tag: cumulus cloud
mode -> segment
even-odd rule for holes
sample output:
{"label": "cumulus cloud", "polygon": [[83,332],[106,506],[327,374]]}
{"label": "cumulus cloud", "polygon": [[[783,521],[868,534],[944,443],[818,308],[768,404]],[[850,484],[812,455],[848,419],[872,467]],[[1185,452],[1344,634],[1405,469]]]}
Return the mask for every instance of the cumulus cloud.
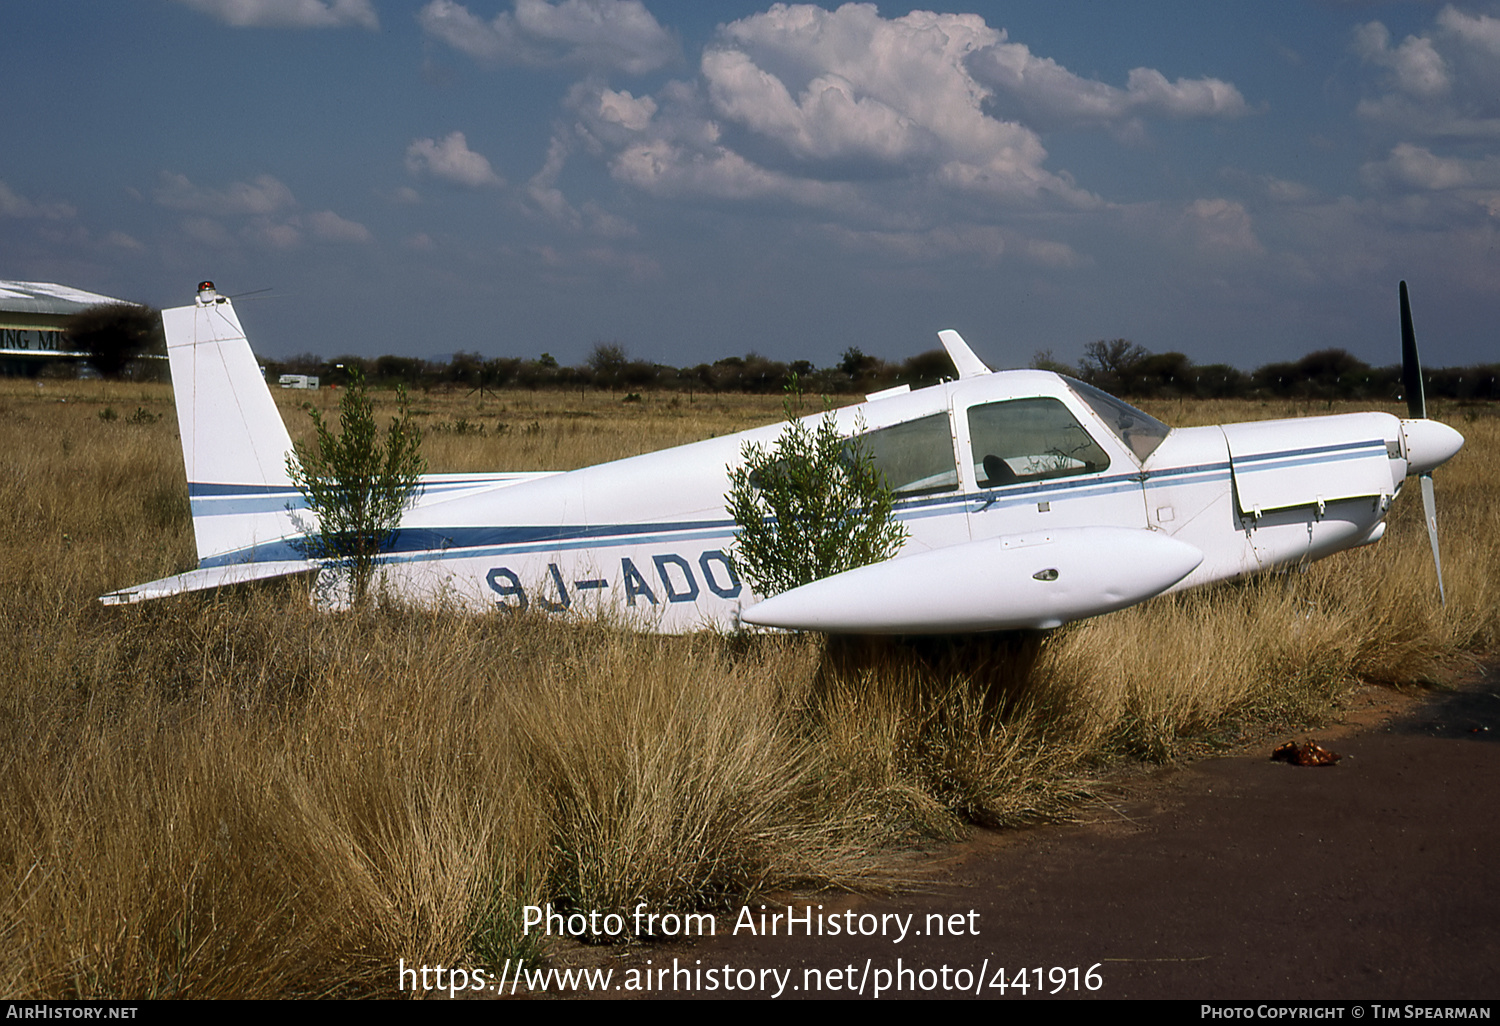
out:
{"label": "cumulus cloud", "polygon": [[[262,174],[249,181],[234,181],[223,187],[201,186],[179,173],[163,172],[153,197],[158,205],[190,215],[180,225],[189,238],[215,249],[232,249],[238,240],[257,246],[289,251],[301,244],[309,231],[314,239],[327,242],[368,243],[374,239],[366,227],[328,210],[302,215],[290,189],[272,175]],[[224,222],[238,223],[238,231],[231,231]]]}
{"label": "cumulus cloud", "polygon": [[761,69],[743,50],[718,50],[705,53],[701,67],[715,110],[727,119],[778,142],[796,156],[815,159],[870,158],[882,162],[902,161],[905,157],[935,150],[937,142],[916,119],[862,91],[855,83],[838,74],[823,74],[813,80],[795,99],[781,79]]}
{"label": "cumulus cloud", "polygon": [[1089,262],[1065,243],[1027,237],[1009,229],[994,225],[949,224],[916,231],[880,230],[852,230],[836,225],[824,229],[834,240],[853,252],[861,254],[881,253],[901,261],[923,263],[955,257],[975,259],[984,263],[993,263],[1008,255],[1034,266],[1049,268],[1069,268],[1081,266]]}
{"label": "cumulus cloud", "polygon": [[1377,71],[1373,89],[1362,99],[1356,111],[1371,130],[1396,137],[1385,158],[1368,162],[1359,169],[1362,182],[1371,190],[1373,218],[1382,223],[1437,232],[1462,233],[1500,217],[1500,153],[1495,150],[1500,136],[1500,18],[1469,14],[1447,5],[1437,14],[1428,28],[1395,44],[1384,24],[1373,22],[1357,27],[1353,47],[1364,65]]}
{"label": "cumulus cloud", "polygon": [[[1477,157],[1444,157],[1415,144],[1401,143],[1394,147],[1385,160],[1369,162],[1361,168],[1361,177],[1377,196],[1394,194],[1396,203],[1387,210],[1387,218],[1409,225],[1414,222],[1425,227],[1451,230],[1500,217],[1500,154]],[[1415,196],[1422,200],[1414,205],[1410,202]]]}
{"label": "cumulus cloud", "polygon": [[918,11],[897,19],[883,19],[873,5],[846,5],[836,10],[780,5],[728,25],[702,56],[698,81],[672,84],[651,103],[594,86],[573,97],[582,130],[594,144],[612,152],[611,170],[619,180],[659,195],[697,195],[719,199],[781,198],[804,204],[847,207],[871,202],[862,183],[898,180],[916,188],[988,195],[994,199],[1090,206],[1098,199],[1045,168],[1046,150],[1030,127],[989,116],[982,107],[989,92],[967,71],[967,57],[1004,39],[976,15],[942,15]]}
{"label": "cumulus cloud", "polygon": [[181,228],[188,238],[211,249],[226,250],[234,246],[234,238],[225,226],[217,220],[207,217],[196,216],[185,218],[181,223]]}
{"label": "cumulus cloud", "polygon": [[663,198],[692,195],[724,200],[748,200],[781,199],[804,205],[822,207],[837,205],[840,200],[852,198],[850,189],[837,183],[828,183],[784,174],[761,167],[726,147],[717,147],[705,152],[694,152],[665,140],[653,140],[626,148],[613,160],[611,170],[617,179]]}
{"label": "cumulus cloud", "polygon": [[178,2],[208,14],[234,27],[319,28],[357,26],[372,30],[378,29],[379,22],[370,0],[176,0]]}
{"label": "cumulus cloud", "polygon": [[469,56],[481,60],[537,66],[568,65],[638,74],[653,71],[677,60],[679,53],[677,41],[649,12],[639,0],[515,0],[513,11],[503,11],[487,22],[453,0],[430,0],[416,16],[424,32]]}
{"label": "cumulus cloud", "polygon": [[968,64],[977,81],[994,90],[992,108],[998,113],[1016,116],[1038,130],[1079,126],[1132,127],[1139,118],[1157,116],[1177,119],[1238,117],[1249,113],[1249,107],[1234,85],[1214,78],[1168,80],[1159,70],[1141,67],[1130,70],[1124,90],[1100,81],[1082,78],[1051,59],[1034,55],[1026,44],[1003,41],[976,52]]}
{"label": "cumulus cloud", "polygon": [[967,70],[967,57],[1005,38],[975,15],[941,15],[917,10],[899,19],[883,19],[873,5],[846,5],[836,10],[778,6],[725,27],[723,45],[705,53],[701,69],[715,114],[780,146],[790,157],[826,160],[865,160],[887,165],[936,167],[952,161],[984,166],[1003,153],[1009,163],[1038,167],[1046,154],[1035,134],[1021,125],[988,117],[981,107],[987,92]]}
{"label": "cumulus cloud", "polygon": [[225,188],[217,189],[195,185],[185,175],[162,171],[155,197],[157,203],[171,209],[203,214],[230,215],[263,215],[294,207],[295,200],[289,188],[271,175],[263,174],[248,182],[233,182]]}
{"label": "cumulus cloud", "polygon": [[277,220],[266,218],[256,218],[243,228],[241,234],[244,239],[260,247],[282,250],[290,250],[299,246],[302,240],[302,231],[297,219]]}
{"label": "cumulus cloud", "polygon": [[637,229],[626,220],[606,211],[593,201],[587,201],[579,208],[570,203],[558,185],[558,179],[575,145],[572,134],[560,131],[550,140],[547,158],[543,166],[527,183],[526,194],[532,209],[555,223],[575,231],[583,231],[602,238],[619,239],[637,235]]}
{"label": "cumulus cloud", "polygon": [[314,236],[322,241],[352,243],[371,243],[374,237],[364,225],[341,217],[329,209],[308,214],[307,222]]}
{"label": "cumulus cloud", "polygon": [[1277,205],[1302,205],[1315,201],[1318,197],[1317,191],[1304,183],[1280,178],[1272,175],[1251,173],[1238,168],[1226,167],[1220,170],[1220,177],[1241,187],[1257,197],[1261,197]]}
{"label": "cumulus cloud", "polygon": [[1484,15],[1468,15],[1450,6],[1441,9],[1429,29],[1394,44],[1388,29],[1378,21],[1356,27],[1352,47],[1364,65],[1380,70],[1376,89],[1362,100],[1356,111],[1367,121],[1394,126],[1402,131],[1429,137],[1500,137],[1500,19]]}
{"label": "cumulus cloud", "polygon": [[1065,174],[1051,171],[1038,129],[1065,124],[1129,129],[1145,118],[1230,118],[1249,112],[1235,86],[1213,78],[1170,80],[1156,69],[1136,68],[1123,88],[1079,77],[1054,61],[1036,56],[976,15],[915,11],[898,18],[883,18],[874,4],[846,4],[832,11],[813,5],[780,5],[728,24],[701,58],[699,80],[647,107],[643,101],[598,87],[574,101],[583,130],[596,145],[615,150],[611,166],[618,179],[662,195],[693,192],[720,198],[779,195],[805,202],[847,204],[863,183],[884,181],[1011,204],[1092,208],[1102,202]]}
{"label": "cumulus cloud", "polygon": [[1438,157],[1428,149],[1407,143],[1396,145],[1385,161],[1366,164],[1361,173],[1369,185],[1392,185],[1430,191],[1446,190],[1471,185],[1474,180],[1474,175],[1467,162],[1459,159]]}
{"label": "cumulus cloud", "polygon": [[406,165],[409,172],[416,176],[426,175],[470,188],[501,187],[505,182],[493,169],[487,158],[469,149],[464,132],[454,131],[440,141],[428,138],[414,140],[406,151]]}
{"label": "cumulus cloud", "polygon": [[[888,19],[871,3],[824,6],[779,4],[725,25],[701,55],[696,77],[671,82],[649,96],[616,90],[593,78],[577,84],[567,97],[573,146],[553,148],[546,169],[531,182],[532,203],[576,223],[577,214],[555,189],[564,153],[582,152],[603,161],[616,181],[657,198],[812,210],[825,237],[920,261],[968,258],[1016,260],[1045,267],[1080,267],[1090,260],[1061,238],[1081,213],[1111,206],[1050,162],[1041,131],[1061,126],[1136,133],[1148,119],[1232,119],[1250,113],[1245,99],[1231,83],[1215,78],[1174,78],[1154,68],[1136,68],[1121,86],[1087,79],[1009,39],[978,15],[916,11]],[[1170,215],[1176,231],[1191,241],[1244,252],[1258,248],[1244,207],[1226,206]],[[1021,230],[1016,218],[1047,218]]]}
{"label": "cumulus cloud", "polygon": [[649,97],[634,98],[628,91],[616,92],[605,87],[598,93],[598,112],[601,119],[618,125],[630,132],[641,132],[645,130],[658,109],[656,103]]}
{"label": "cumulus cloud", "polygon": [[1387,69],[1391,74],[1392,84],[1402,92],[1412,96],[1430,98],[1446,93],[1451,86],[1447,63],[1438,52],[1431,39],[1409,35],[1399,46],[1392,47],[1388,29],[1378,21],[1356,27],[1354,38],[1354,48],[1361,58],[1368,63]]}
{"label": "cumulus cloud", "polygon": [[1214,255],[1261,254],[1265,250],[1253,231],[1251,215],[1241,203],[1220,198],[1195,200],[1187,205],[1184,212],[1185,224],[1202,250]]}
{"label": "cumulus cloud", "polygon": [[102,240],[106,246],[131,252],[143,252],[146,248],[140,241],[125,233],[117,231],[109,231]]}
{"label": "cumulus cloud", "polygon": [[52,220],[65,220],[73,218],[76,214],[76,208],[64,203],[52,203],[32,201],[14,191],[6,182],[0,180],[0,217],[23,218],[40,218]]}
{"label": "cumulus cloud", "polygon": [[1468,15],[1448,5],[1438,14],[1437,23],[1442,30],[1476,50],[1494,57],[1500,57],[1500,18],[1483,15]]}

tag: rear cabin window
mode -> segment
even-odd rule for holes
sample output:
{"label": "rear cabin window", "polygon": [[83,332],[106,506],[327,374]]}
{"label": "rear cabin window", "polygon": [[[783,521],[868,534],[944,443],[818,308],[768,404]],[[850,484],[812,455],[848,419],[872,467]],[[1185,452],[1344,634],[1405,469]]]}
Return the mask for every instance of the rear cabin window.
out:
{"label": "rear cabin window", "polygon": [[956,489],[959,483],[948,414],[942,413],[867,432],[860,436],[866,451],[872,455],[876,468],[883,472],[892,491],[903,497]]}
{"label": "rear cabin window", "polygon": [[978,486],[988,488],[1098,472],[1109,468],[1109,457],[1061,401],[1053,398],[1014,399],[969,408],[968,415],[972,455]]}

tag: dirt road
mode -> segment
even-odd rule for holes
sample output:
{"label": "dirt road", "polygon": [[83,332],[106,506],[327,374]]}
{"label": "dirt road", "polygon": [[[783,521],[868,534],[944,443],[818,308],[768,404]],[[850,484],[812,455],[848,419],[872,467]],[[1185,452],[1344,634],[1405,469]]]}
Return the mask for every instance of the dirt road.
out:
{"label": "dirt road", "polygon": [[[1418,702],[1374,698],[1359,728],[1312,732],[1344,757],[1334,768],[1299,768],[1268,760],[1270,745],[1135,781],[1076,824],[986,835],[947,854],[924,893],[871,900],[801,895],[767,902],[767,914],[812,908],[812,935],[797,921],[794,935],[762,936],[722,919],[717,936],[694,943],[655,945],[618,959],[617,967],[730,970],[715,979],[756,984],[746,996],[845,996],[858,985],[868,997],[885,970],[886,996],[957,997],[966,980],[968,995],[1000,996],[989,986],[1002,965],[1010,982],[1023,967],[1032,997],[1063,979],[1063,993],[1112,998],[1495,998],[1500,994],[1500,676],[1493,667],[1463,691]],[[1081,981],[1091,966],[1103,984],[1092,992]],[[730,996],[722,985],[695,996]]]}

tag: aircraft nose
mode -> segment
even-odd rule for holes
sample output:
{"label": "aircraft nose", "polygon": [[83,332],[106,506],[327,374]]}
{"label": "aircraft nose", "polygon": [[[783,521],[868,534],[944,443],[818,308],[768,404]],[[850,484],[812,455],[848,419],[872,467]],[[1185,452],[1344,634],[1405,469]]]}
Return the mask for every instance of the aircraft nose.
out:
{"label": "aircraft nose", "polygon": [[1425,419],[1401,420],[1407,453],[1408,475],[1416,475],[1428,473],[1454,456],[1464,445],[1464,437],[1453,428],[1435,421]]}

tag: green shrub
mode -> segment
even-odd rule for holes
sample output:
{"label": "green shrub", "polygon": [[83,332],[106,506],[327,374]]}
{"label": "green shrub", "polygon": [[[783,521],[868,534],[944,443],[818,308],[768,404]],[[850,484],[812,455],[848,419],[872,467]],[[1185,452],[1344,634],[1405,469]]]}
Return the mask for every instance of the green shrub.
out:
{"label": "green shrub", "polygon": [[425,463],[420,453],[421,431],[412,421],[406,390],[398,387],[399,411],[382,442],[362,376],[356,370],[340,404],[340,435],[335,437],[315,407],[307,406],[318,436],[315,445],[296,443],[286,465],[291,479],[318,518],[318,529],[310,530],[302,544],[303,552],[347,571],[350,600],[357,606],[364,603],[379,554],[388,548],[405,510],[416,500]]}
{"label": "green shrub", "polygon": [[737,571],[759,595],[770,596],[853,568],[885,560],[899,551],[907,532],[893,517],[894,497],[885,477],[860,439],[861,424],[852,439],[844,439],[831,412],[812,430],[805,421],[791,419],[770,451],[756,442],[744,444],[741,467],[730,470],[730,491],[724,498],[740,530],[730,555]]}

